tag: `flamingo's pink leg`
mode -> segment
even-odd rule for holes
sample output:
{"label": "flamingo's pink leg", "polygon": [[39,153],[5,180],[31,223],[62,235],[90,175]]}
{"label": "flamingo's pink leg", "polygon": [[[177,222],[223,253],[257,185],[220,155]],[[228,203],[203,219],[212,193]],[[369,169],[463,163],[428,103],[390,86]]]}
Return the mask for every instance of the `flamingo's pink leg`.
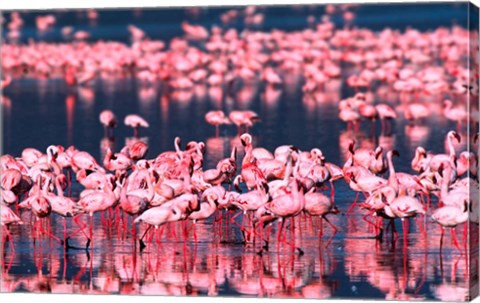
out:
{"label": "flamingo's pink leg", "polygon": [[357,192],[354,202],[353,202],[346,212],[346,214],[349,214],[353,209],[356,206],[357,202],[357,201],[359,197],[360,192]]}

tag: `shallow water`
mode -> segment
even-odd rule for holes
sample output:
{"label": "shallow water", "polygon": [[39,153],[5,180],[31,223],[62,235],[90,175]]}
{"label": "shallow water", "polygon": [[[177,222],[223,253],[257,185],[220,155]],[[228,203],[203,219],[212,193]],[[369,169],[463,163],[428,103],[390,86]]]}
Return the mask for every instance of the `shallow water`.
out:
{"label": "shallow water", "polygon": [[[327,223],[323,221],[323,237],[318,235],[322,222],[302,216],[295,218],[294,240],[289,232],[289,239],[304,250],[305,255],[299,257],[286,245],[277,245],[275,223],[269,250],[258,256],[259,243],[240,244],[241,238],[240,230],[225,216],[221,222],[199,222],[196,228],[198,241],[193,241],[193,229],[184,244],[181,224],[170,225],[156,234],[160,241],[153,240],[141,254],[130,233],[132,219],[126,217],[111,224],[100,214],[95,215],[93,248],[88,252],[84,250],[85,238],[81,233],[72,237],[70,245],[75,246],[66,253],[56,241],[43,236],[34,240],[37,229],[32,229],[28,212],[21,213],[25,225],[11,228],[16,251],[13,255],[5,243],[4,247],[1,291],[110,294],[214,295],[331,298],[440,299],[463,300],[468,298],[468,269],[470,260],[453,246],[448,232],[440,253],[440,228],[423,216],[411,221],[406,247],[400,221],[395,223],[400,238],[379,243],[373,238],[374,232],[362,218],[364,213],[358,208],[350,215],[330,215],[329,219],[340,231],[334,235]],[[72,145],[101,159],[103,149],[108,146],[118,151],[134,133],[122,124],[115,130],[115,141],[103,138],[103,129],[98,120],[98,114],[108,107],[122,120],[128,113],[138,113],[150,122],[150,128],[140,130],[140,136],[150,144],[149,158],[167,150],[173,150],[173,138],[179,135],[184,143],[193,140],[206,142],[205,166],[209,168],[228,155],[233,146],[240,146],[236,128],[222,126],[219,138],[215,136],[215,129],[204,122],[204,114],[211,109],[252,109],[258,113],[262,121],[253,127],[254,145],[273,150],[277,145],[292,144],[304,151],[319,146],[329,162],[342,166],[349,139],[355,138],[364,146],[382,145],[386,149],[396,148],[402,156],[395,160],[396,170],[410,172],[410,163],[416,147],[421,145],[436,153],[443,152],[445,134],[456,126],[439,114],[420,125],[411,126],[401,118],[397,120],[390,135],[381,135],[379,122],[373,128],[365,121],[359,133],[350,132],[337,116],[337,101],[354,94],[343,82],[354,71],[352,67],[344,67],[341,80],[331,82],[313,101],[301,94],[301,75],[285,75],[285,85],[277,90],[260,85],[238,87],[233,95],[222,89],[198,86],[191,92],[170,92],[161,84],[147,88],[141,86],[132,78],[115,79],[99,78],[92,87],[68,88],[62,79],[41,80],[24,77],[16,80],[3,92],[11,105],[3,105],[3,152],[18,156],[26,146],[44,150],[51,144]],[[179,23],[185,18],[207,25],[214,24],[223,9],[201,9],[197,15],[181,10],[163,11],[149,10],[133,12],[101,12],[98,22],[89,24],[83,15],[75,13],[62,13],[58,21],[61,25],[72,24],[90,31],[94,39],[128,40],[126,24],[133,23],[144,29],[152,37],[166,40],[181,34]],[[403,29],[410,26],[424,30],[457,24],[467,16],[465,7],[458,4],[432,5],[403,5],[394,10],[384,5],[360,6],[355,24],[375,29],[383,28],[387,24],[394,28]],[[263,29],[279,28],[292,30],[306,27],[305,15],[322,12],[322,8],[270,8]],[[342,180],[335,184],[335,202],[344,214],[356,195]],[[55,41],[60,39],[59,27],[41,37],[33,28],[34,13],[24,14],[27,24],[22,39],[34,38]],[[52,234],[63,237],[63,220],[52,214],[50,221]],[[399,96],[390,91],[388,96],[375,94],[376,100],[399,105]],[[464,244],[463,227],[458,227],[459,243]],[[77,197],[81,187],[75,183],[71,194]],[[294,16],[287,22],[282,22],[286,14]],[[69,230],[73,230],[73,222],[67,218]],[[286,230],[291,231],[292,222],[287,221]],[[145,228],[141,225],[136,235],[141,235]],[[81,219],[87,224],[89,219],[85,216]],[[241,215],[235,221],[240,225]],[[466,149],[462,144],[457,151]],[[160,18],[165,24],[156,23]]]}

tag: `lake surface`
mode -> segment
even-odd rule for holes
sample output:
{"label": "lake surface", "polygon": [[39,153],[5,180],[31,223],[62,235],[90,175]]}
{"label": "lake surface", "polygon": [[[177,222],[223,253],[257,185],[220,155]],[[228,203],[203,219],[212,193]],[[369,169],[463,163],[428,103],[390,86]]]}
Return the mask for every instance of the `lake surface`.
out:
{"label": "lake surface", "polygon": [[[339,232],[333,235],[329,226],[323,221],[324,237],[318,237],[321,221],[301,215],[295,219],[294,241],[306,254],[298,257],[286,244],[278,246],[273,236],[269,251],[260,256],[258,243],[242,246],[240,230],[233,223],[223,220],[221,236],[218,231],[219,223],[212,220],[197,224],[198,241],[194,243],[192,233],[184,244],[180,223],[164,228],[159,244],[155,240],[140,254],[129,231],[132,219],[125,216],[127,227],[119,220],[109,226],[99,213],[95,218],[93,249],[87,253],[81,249],[71,249],[66,254],[58,243],[44,236],[33,241],[35,231],[30,224],[30,212],[22,212],[23,226],[11,227],[16,251],[15,255],[4,244],[1,291],[106,294],[255,296],[275,297],[412,299],[463,300],[468,298],[468,275],[477,275],[469,270],[471,260],[453,246],[448,232],[440,252],[440,227],[427,216],[410,220],[410,230],[406,247],[400,221],[395,223],[400,239],[381,243],[373,239],[374,230],[362,219],[364,212],[357,207],[349,216],[343,215],[356,195],[343,180],[335,184],[335,202],[343,213],[328,216]],[[222,89],[199,85],[190,92],[171,92],[160,83],[146,88],[132,78],[110,79],[98,78],[91,87],[69,88],[62,79],[41,80],[27,77],[17,78],[3,93],[5,102],[2,111],[3,133],[3,153],[19,156],[25,147],[34,147],[43,151],[51,144],[74,145],[100,159],[106,145],[117,151],[133,136],[133,131],[122,124],[116,128],[114,141],[105,138],[97,115],[108,107],[122,120],[127,114],[138,113],[150,123],[149,129],[140,129],[140,136],[150,145],[149,158],[173,148],[173,139],[179,135],[184,143],[193,140],[206,142],[205,167],[210,168],[229,154],[232,146],[240,146],[235,127],[222,127],[218,138],[214,128],[205,122],[204,115],[210,110],[252,109],[260,115],[262,121],[253,127],[254,145],[273,150],[281,144],[292,144],[304,151],[319,146],[329,162],[343,166],[349,139],[356,138],[360,146],[382,145],[386,149],[397,149],[401,156],[394,161],[398,171],[411,172],[410,163],[416,147],[420,145],[435,153],[445,152],[445,134],[457,126],[444,118],[438,104],[438,114],[420,125],[409,125],[400,114],[390,135],[381,134],[380,122],[373,127],[365,121],[358,133],[351,132],[338,118],[338,101],[354,94],[346,85],[345,78],[356,70],[348,66],[342,69],[342,77],[328,84],[325,91],[316,95],[314,101],[302,94],[302,75],[284,74],[285,84],[276,90],[261,84],[238,88],[232,95]],[[39,13],[22,13],[26,25],[22,31],[22,42],[31,38],[52,42],[61,41],[60,27],[66,25],[89,31],[93,39],[128,41],[127,24],[136,24],[152,38],[166,41],[182,34],[180,22],[185,19],[208,27],[217,23],[224,8],[203,8],[198,10],[169,9],[165,10],[101,11],[98,21],[92,22],[79,12],[57,12],[57,26],[49,32],[41,34],[34,28],[34,19]],[[356,9],[355,25],[380,30],[386,26],[402,30],[411,27],[426,31],[441,26],[461,25],[467,18],[466,4],[445,4],[431,5],[363,5]],[[289,31],[307,27],[306,16],[323,14],[324,7],[296,6],[291,8],[269,7],[264,10],[266,18],[259,30],[278,28]],[[400,105],[399,97],[395,92],[382,93],[386,88],[377,88],[372,97],[395,106]],[[53,235],[63,235],[63,220],[52,214],[50,221]],[[71,246],[84,247],[86,238],[79,234],[71,238]],[[82,187],[75,183],[71,194],[77,197]],[[462,246],[464,226],[456,228]],[[339,17],[332,20],[340,27],[343,21]],[[140,225],[137,235],[141,234],[145,227]],[[464,150],[466,145],[460,145],[456,151]],[[67,218],[68,227],[75,225]]]}

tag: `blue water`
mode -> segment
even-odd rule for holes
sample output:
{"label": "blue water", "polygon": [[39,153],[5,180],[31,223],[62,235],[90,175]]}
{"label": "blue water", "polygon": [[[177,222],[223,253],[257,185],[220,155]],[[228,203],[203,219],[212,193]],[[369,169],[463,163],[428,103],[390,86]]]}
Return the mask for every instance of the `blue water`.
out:
{"label": "blue water", "polygon": [[[306,253],[301,257],[291,254],[286,246],[277,248],[274,242],[270,253],[258,257],[254,247],[213,242],[211,222],[197,226],[200,242],[195,243],[190,239],[185,253],[179,227],[175,227],[178,239],[165,230],[162,245],[153,244],[143,255],[133,249],[131,237],[117,227],[110,229],[101,224],[100,216],[95,217],[97,242],[88,257],[83,250],[73,250],[64,255],[62,247],[45,239],[33,245],[31,225],[11,228],[15,238],[16,255],[6,250],[1,291],[41,291],[81,293],[266,296],[281,297],[304,297],[333,298],[441,299],[440,290],[446,288],[462,294],[467,287],[466,276],[467,260],[451,245],[448,236],[441,255],[439,248],[440,228],[426,219],[412,220],[407,251],[403,248],[401,226],[397,223],[400,238],[397,244],[388,241],[377,245],[359,209],[351,216],[330,216],[331,220],[340,230],[326,247],[331,231],[324,223],[325,236],[318,239],[319,221],[310,222],[308,218],[298,218],[297,242]],[[410,172],[410,161],[417,146],[421,145],[433,152],[443,152],[445,134],[456,126],[439,115],[418,126],[410,126],[402,118],[394,123],[392,135],[382,135],[378,122],[372,132],[368,123],[363,123],[360,133],[352,134],[337,117],[337,102],[354,94],[343,82],[352,71],[346,67],[337,87],[317,97],[323,101],[313,102],[305,100],[300,85],[284,86],[273,92],[279,94],[277,98],[266,98],[264,84],[251,88],[251,99],[241,101],[239,96],[244,88],[239,87],[231,96],[225,90],[219,99],[214,97],[218,93],[205,86],[198,86],[184,99],[159,84],[148,90],[130,78],[111,80],[97,79],[92,87],[68,88],[62,79],[40,80],[27,77],[16,79],[3,93],[11,101],[11,106],[2,107],[3,137],[3,152],[18,156],[25,147],[34,147],[44,151],[49,144],[74,145],[100,159],[102,146],[110,145],[117,152],[134,133],[122,124],[115,131],[115,140],[111,142],[103,138],[103,129],[98,120],[99,113],[109,107],[121,120],[129,113],[141,114],[150,124],[150,128],[140,130],[140,136],[149,142],[149,158],[167,150],[173,150],[173,138],[179,135],[184,143],[191,140],[204,141],[207,147],[205,166],[209,169],[229,153],[232,146],[239,144],[236,128],[222,126],[219,138],[215,136],[215,129],[204,122],[204,114],[211,109],[252,109],[260,115],[262,121],[252,129],[254,144],[272,150],[281,144],[293,144],[303,150],[320,147],[328,161],[340,165],[344,164],[345,142],[354,137],[361,143],[396,148],[402,156],[395,160],[397,170]],[[35,40],[51,42],[62,42],[61,27],[68,25],[91,33],[91,40],[113,40],[129,43],[127,24],[133,24],[144,30],[150,38],[167,41],[182,34],[180,23],[184,20],[209,27],[221,24],[219,15],[232,8],[200,8],[196,14],[184,9],[101,10],[98,21],[90,22],[82,11],[54,11],[58,23],[51,31],[41,34],[35,30],[34,18],[47,12],[21,12],[25,21],[21,41]],[[353,25],[378,30],[388,27],[399,30],[412,27],[424,31],[455,25],[467,27],[467,3],[443,3],[410,5],[363,5],[353,8],[357,15]],[[268,31],[275,28],[292,31],[308,27],[306,15],[323,15],[324,6],[272,7],[258,8],[266,15],[265,23],[250,30]],[[341,180],[336,185],[336,202],[343,213],[348,207],[356,194]],[[59,235],[63,232],[62,219],[52,216],[51,221],[53,233]],[[392,93],[392,100],[382,100],[376,95],[377,101],[388,101],[393,105],[399,105],[399,96]],[[230,225],[231,239],[239,238],[238,229]],[[340,15],[335,15],[332,20],[339,27],[344,26]],[[75,245],[82,246],[86,240],[80,236],[72,240]],[[244,29],[242,22],[235,22],[229,26]],[[22,213],[22,219],[29,223],[29,213]],[[419,138],[412,136],[413,131],[425,133]],[[76,196],[81,189],[77,184],[72,194]],[[273,290],[264,285],[279,285]],[[281,75],[294,78],[300,75]],[[244,289],[252,284],[250,292]]]}

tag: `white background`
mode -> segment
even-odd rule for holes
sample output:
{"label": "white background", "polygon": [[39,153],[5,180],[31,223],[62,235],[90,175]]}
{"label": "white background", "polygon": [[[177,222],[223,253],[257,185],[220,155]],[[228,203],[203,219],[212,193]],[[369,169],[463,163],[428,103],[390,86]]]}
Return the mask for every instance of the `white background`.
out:
{"label": "white background", "polygon": [[[142,7],[177,6],[235,5],[262,4],[289,4],[334,3],[399,2],[433,2],[431,1],[406,1],[390,0],[392,1],[358,0],[343,1],[337,0],[326,0],[322,1],[314,0],[210,0],[172,0],[170,4],[165,1],[145,0],[70,0],[66,1],[52,0],[0,0],[0,10],[7,9],[38,9],[61,8],[89,8]],[[55,302],[84,303],[87,299],[89,302],[118,303],[125,303],[135,301],[150,303],[175,303],[221,303],[226,300],[235,303],[245,303],[249,302],[264,303],[282,302],[287,303],[295,303],[316,302],[311,300],[306,301],[297,299],[252,299],[224,298],[218,297],[212,298],[200,297],[151,297],[129,296],[99,296],[71,295],[17,294],[0,294],[0,303],[22,302],[27,301],[38,303]],[[332,303],[341,302],[349,302],[346,300],[329,300],[324,302]],[[480,0],[471,0],[475,5],[480,6]],[[448,2],[450,1],[437,0],[434,2]],[[480,299],[476,299],[475,302],[480,302]],[[375,301],[361,301],[364,302],[377,302]]]}

